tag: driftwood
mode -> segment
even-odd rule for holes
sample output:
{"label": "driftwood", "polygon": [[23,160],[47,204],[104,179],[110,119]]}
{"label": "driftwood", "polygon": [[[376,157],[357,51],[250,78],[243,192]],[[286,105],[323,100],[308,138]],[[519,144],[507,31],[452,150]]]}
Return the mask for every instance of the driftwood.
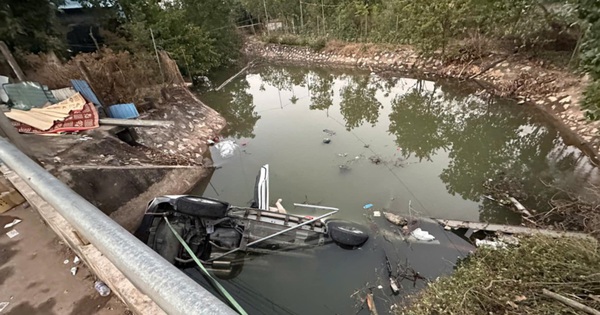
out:
{"label": "driftwood", "polygon": [[371,315],[378,315],[378,312],[377,312],[372,293],[368,293],[366,299],[368,308],[369,308]]}
{"label": "driftwood", "polygon": [[399,215],[393,213],[387,212],[383,212],[385,218],[390,222],[396,225],[401,226],[405,226],[408,224],[408,220],[405,218]]}
{"label": "driftwood", "polygon": [[224,87],[237,77],[243,73],[254,65],[254,61],[251,61],[241,70],[225,81],[218,87],[214,90],[217,91],[218,91]]}
{"label": "driftwood", "polygon": [[600,315],[600,311],[594,309],[585,305],[568,298],[558,294],[545,289],[543,289],[542,292],[545,296],[549,297],[556,300],[577,310],[588,313],[589,314],[596,315]]}
{"label": "driftwood", "polygon": [[531,217],[532,215],[520,202],[513,197],[509,196],[508,195],[508,200],[511,201],[518,211],[522,214],[528,217]]}
{"label": "driftwood", "polygon": [[498,64],[508,59],[508,56],[506,56],[497,61],[492,63],[485,68],[483,70],[476,74],[472,75],[469,79],[473,79],[483,74],[488,71],[494,67]]}

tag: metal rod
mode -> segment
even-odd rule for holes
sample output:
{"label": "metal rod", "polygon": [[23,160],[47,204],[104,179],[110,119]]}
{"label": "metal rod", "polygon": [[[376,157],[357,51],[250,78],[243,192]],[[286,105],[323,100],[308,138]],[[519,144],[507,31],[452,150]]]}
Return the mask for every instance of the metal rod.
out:
{"label": "metal rod", "polygon": [[80,234],[95,246],[141,291],[149,297],[168,314],[222,314],[235,315],[234,311],[212,294],[175,267],[90,203],[30,159],[7,141],[0,137],[0,159],[19,176],[42,198],[57,210]]}
{"label": "metal rod", "polygon": [[[328,213],[312,219],[308,221],[301,223],[297,225],[283,230],[262,238],[247,244],[246,247],[248,247],[269,239],[282,234],[319,220],[326,217],[331,215],[339,211],[340,210],[336,210],[329,212]],[[242,249],[238,247],[234,249],[221,255],[214,258],[209,259],[208,261],[212,261],[223,257],[230,254],[238,251]]]}
{"label": "metal rod", "polygon": [[174,121],[164,120],[145,120],[129,119],[107,118],[102,118],[98,120],[100,125],[115,126],[138,127],[167,127],[175,125]]}
{"label": "metal rod", "polygon": [[311,208],[317,209],[332,210],[339,210],[338,208],[323,206],[314,205],[306,204],[294,203],[295,208],[296,207]]}

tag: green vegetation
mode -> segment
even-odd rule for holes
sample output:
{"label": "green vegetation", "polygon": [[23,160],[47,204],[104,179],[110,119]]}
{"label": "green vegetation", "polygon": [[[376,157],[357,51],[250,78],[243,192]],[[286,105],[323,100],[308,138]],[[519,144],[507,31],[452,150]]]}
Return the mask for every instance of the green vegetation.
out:
{"label": "green vegetation", "polygon": [[[117,1],[94,0],[81,2],[86,6],[87,22],[99,27],[103,45],[115,51],[128,51],[132,53],[153,53],[152,31],[158,48],[166,51],[177,60],[181,68],[191,74],[204,74],[216,68],[229,63],[238,57],[241,39],[236,29],[235,19],[240,16],[238,3],[234,0],[209,0],[205,1],[179,0],[164,2],[145,0],[121,0]],[[64,0],[8,0],[0,3],[0,37],[15,51],[26,53],[54,52],[63,56],[67,55],[66,35],[70,29],[59,19],[66,14],[58,9]]]}
{"label": "green vegetation", "polygon": [[596,309],[600,308],[600,301],[588,298],[590,294],[596,295],[600,293],[600,275],[597,270],[600,265],[600,256],[597,243],[586,240],[563,238],[555,239],[541,236],[521,238],[518,246],[497,250],[481,248],[460,263],[451,277],[441,279],[433,283],[413,299],[413,304],[398,314],[417,315],[444,314],[563,314],[576,314],[575,310],[556,301],[546,298],[542,294],[542,290],[546,289],[578,301]]}
{"label": "green vegetation", "polygon": [[292,34],[271,34],[273,35],[268,35],[263,38],[264,42],[279,44],[283,45],[300,46],[308,46],[316,50],[320,50],[324,48],[327,43],[327,39],[324,37],[297,36]]}
{"label": "green vegetation", "polygon": [[569,0],[425,0],[323,0],[319,1],[273,0],[256,1],[248,0],[241,0],[245,8],[254,16],[262,20],[276,20],[282,22],[284,30],[289,33],[317,36],[324,36],[352,42],[376,42],[415,45],[425,52],[440,50],[445,53],[450,43],[456,40],[463,40],[484,35],[489,38],[506,40],[518,48],[530,48],[539,47],[562,40],[569,39],[571,48],[576,44],[578,27],[574,3]]}
{"label": "green vegetation", "polygon": [[[439,53],[445,59],[466,62],[488,55],[490,51],[523,52],[531,56],[549,60],[556,64],[576,66],[589,73],[594,81],[600,81],[600,2],[593,0],[374,0],[314,0],[308,1],[286,0],[266,0],[262,1],[240,0],[251,15],[261,20],[277,21],[282,23],[284,36],[270,31],[265,41],[296,45],[303,45],[303,37],[337,39],[350,42],[361,42],[399,44],[411,44],[425,54]],[[588,88],[584,105],[590,118],[600,119],[600,83],[592,83]]]}
{"label": "green vegetation", "polygon": [[64,35],[64,29],[61,28],[56,16],[56,8],[63,0],[5,0],[0,3],[0,39],[6,42],[9,47],[16,48],[22,51],[35,53],[55,50],[64,49],[65,45]]}
{"label": "green vegetation", "polygon": [[583,66],[586,72],[590,74],[594,82],[588,86],[585,95],[585,99],[582,105],[587,111],[588,117],[595,120],[600,119],[600,2],[593,0],[579,0],[579,14],[585,26],[585,30],[582,35],[583,41],[581,48],[581,58]]}
{"label": "green vegetation", "polygon": [[218,67],[229,63],[238,57],[241,40],[236,30],[234,20],[235,7],[233,0],[220,1],[216,0],[201,1],[187,0],[177,0],[161,4],[157,1],[143,0],[120,0],[120,4],[123,8],[126,18],[117,31],[124,37],[130,40],[131,44],[152,51],[153,45],[150,30],[152,30],[158,47],[166,51],[177,60],[181,68],[194,74],[204,74]]}
{"label": "green vegetation", "polygon": [[[532,57],[545,58],[552,56],[552,60],[578,67],[589,74],[594,81],[600,81],[600,2],[593,0],[258,0],[182,0],[164,1],[142,0],[85,0],[101,31],[103,44],[114,51],[150,52],[154,50],[150,29],[154,34],[156,45],[176,59],[180,68],[189,75],[205,74],[238,58],[241,39],[239,27],[258,23],[275,22],[268,28],[252,25],[265,33],[265,41],[290,45],[303,45],[318,49],[323,48],[327,40],[334,39],[350,42],[362,42],[412,45],[425,54],[439,54],[445,59],[465,62],[487,56],[490,51],[523,52]],[[57,20],[58,6],[65,0],[7,0],[0,3],[0,35],[13,49],[33,53],[53,51],[65,56],[65,35],[69,29]],[[589,85],[584,103],[590,118],[600,118],[600,82]]]}

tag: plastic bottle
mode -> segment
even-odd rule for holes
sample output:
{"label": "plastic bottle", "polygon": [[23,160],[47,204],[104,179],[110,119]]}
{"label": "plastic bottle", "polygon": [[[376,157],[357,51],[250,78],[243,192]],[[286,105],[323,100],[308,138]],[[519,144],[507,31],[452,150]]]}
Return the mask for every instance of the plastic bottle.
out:
{"label": "plastic bottle", "polygon": [[111,292],[110,288],[103,282],[98,280],[98,281],[95,282],[94,287],[99,294],[104,297],[109,295]]}

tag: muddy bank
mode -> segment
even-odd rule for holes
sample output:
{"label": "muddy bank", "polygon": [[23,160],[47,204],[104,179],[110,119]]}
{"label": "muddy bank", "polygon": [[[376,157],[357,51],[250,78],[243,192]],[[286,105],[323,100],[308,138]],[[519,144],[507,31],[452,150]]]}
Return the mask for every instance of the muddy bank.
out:
{"label": "muddy bank", "polygon": [[579,147],[597,162],[597,158],[600,152],[600,121],[589,121],[585,119],[584,113],[579,106],[583,91],[588,81],[586,78],[578,76],[567,70],[558,68],[540,60],[531,60],[520,55],[491,52],[487,57],[467,63],[453,62],[445,63],[433,57],[423,58],[409,46],[390,46],[367,44],[349,44],[330,42],[322,51],[316,51],[309,47],[291,46],[264,43],[251,38],[245,44],[244,51],[247,56],[264,58],[271,62],[276,61],[309,64],[335,65],[359,67],[384,75],[396,72],[439,77],[449,77],[464,80],[474,80],[490,95],[517,99],[520,105],[538,107],[548,114],[548,118],[561,130],[567,143]]}
{"label": "muddy bank", "polygon": [[102,127],[80,135],[68,135],[53,137],[26,135],[25,139],[34,148],[34,153],[45,167],[74,190],[129,230],[136,229],[148,201],[156,195],[186,193],[200,180],[212,171],[208,166],[211,162],[207,154],[206,140],[216,137],[225,125],[225,120],[215,111],[201,102],[184,87],[174,87],[163,90],[162,98],[153,102],[153,108],[143,115],[142,119],[172,120],[176,125],[165,128],[131,128],[130,131],[120,127]]}

